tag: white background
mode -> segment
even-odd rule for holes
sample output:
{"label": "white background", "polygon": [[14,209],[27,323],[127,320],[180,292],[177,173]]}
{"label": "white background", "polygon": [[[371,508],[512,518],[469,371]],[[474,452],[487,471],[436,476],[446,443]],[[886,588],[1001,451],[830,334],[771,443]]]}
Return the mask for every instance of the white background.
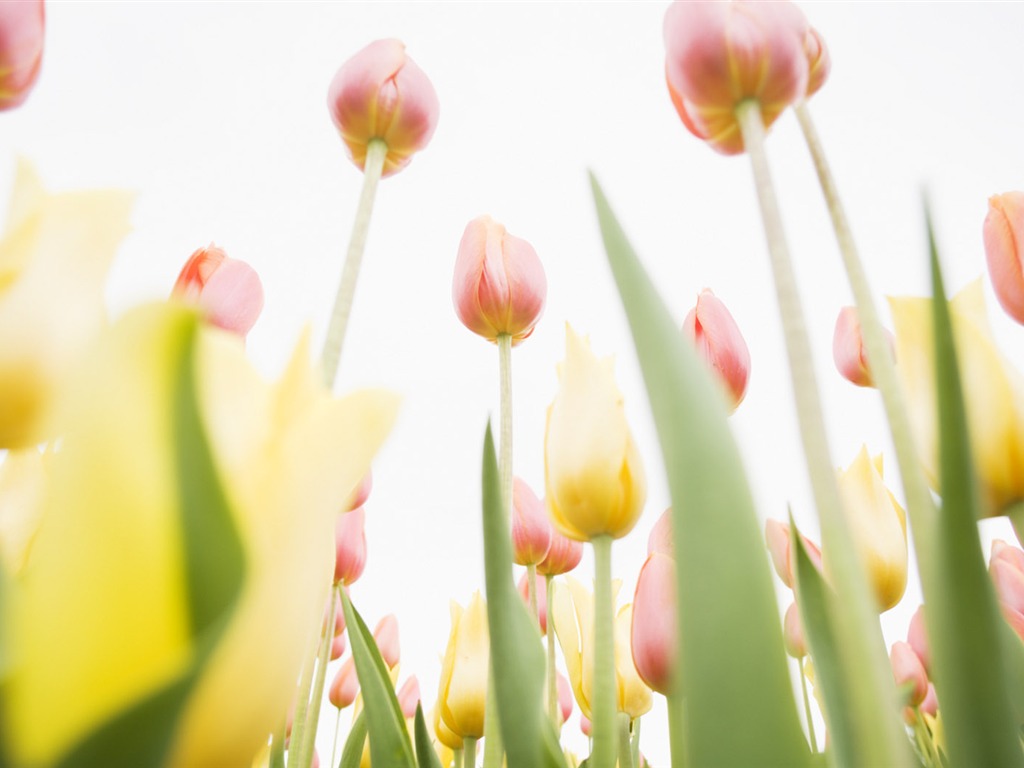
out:
{"label": "white background", "polygon": [[[432,706],[448,630],[448,600],[464,603],[483,585],[479,504],[480,449],[485,421],[498,412],[497,349],[464,330],[451,310],[450,285],[456,249],[467,220],[487,212],[537,249],[550,282],[546,313],[533,337],[514,351],[516,471],[542,496],[544,411],[554,395],[566,321],[590,337],[597,353],[616,355],[616,373],[649,475],[649,500],[635,532],[614,547],[614,570],[631,596],[651,525],[669,503],[655,436],[626,325],[601,247],[585,172],[592,167],[679,322],[705,286],[727,303],[750,345],[753,369],[748,396],[732,419],[762,516],[784,518],[787,503],[812,536],[817,530],[801,456],[765,249],[746,157],[720,157],[684,131],[669,101],[663,77],[662,2],[554,4],[166,3],[50,3],[41,80],[23,109],[0,115],[0,195],[5,199],[18,152],[34,160],[49,188],[127,187],[139,191],[133,226],[110,275],[108,298],[113,313],[167,293],[188,254],[211,241],[256,267],[266,286],[266,310],[249,338],[250,356],[267,377],[278,373],[303,327],[311,323],[319,347],[362,181],[328,119],[327,86],[340,63],[375,38],[400,37],[438,89],[442,112],[433,142],[399,175],[381,182],[338,388],[388,387],[405,398],[399,423],[374,466],[375,488],[366,509],[370,561],[352,596],[371,625],[387,612],[397,613],[402,631],[403,673],[420,677],[426,709]],[[981,229],[988,195],[1024,187],[1021,35],[1024,5],[861,3],[805,4],[832,51],[834,74],[810,104],[835,170],[877,296],[926,292],[921,193],[929,193],[952,290],[984,271]],[[891,454],[877,393],[845,384],[831,366],[831,335],[838,308],[851,301],[815,178],[794,117],[787,113],[774,127],[768,145],[805,302],[836,466],[849,464],[861,444]],[[669,764],[661,703],[645,721],[643,749],[657,765]],[[882,619],[889,643],[902,637],[920,594],[913,582],[903,604]],[[1023,337],[992,301],[990,311],[1005,350],[1019,360]],[[334,717],[328,713],[319,743],[326,759]],[[582,749],[575,713],[564,741]],[[1007,526],[985,524],[985,535],[1010,536]],[[590,577],[589,554],[577,574]]]}

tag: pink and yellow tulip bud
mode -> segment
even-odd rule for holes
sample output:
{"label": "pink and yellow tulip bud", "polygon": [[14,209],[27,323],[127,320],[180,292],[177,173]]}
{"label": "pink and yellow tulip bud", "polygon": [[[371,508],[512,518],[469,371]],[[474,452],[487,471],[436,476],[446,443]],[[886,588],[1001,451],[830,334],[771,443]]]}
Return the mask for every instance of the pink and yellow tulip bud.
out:
{"label": "pink and yellow tulip bud", "polygon": [[788,608],[784,616],[783,625],[783,643],[787,654],[796,659],[801,659],[808,655],[807,645],[797,604],[793,602]]}
{"label": "pink and yellow tulip bud", "polygon": [[846,512],[853,544],[858,550],[866,568],[875,595],[877,607],[880,612],[890,609],[900,601],[906,588],[908,562],[905,512],[885,485],[882,475],[882,458],[880,454],[873,459],[869,457],[866,447],[862,447],[849,469],[839,471],[838,484]]}
{"label": "pink and yellow tulip bud", "polygon": [[805,47],[809,69],[807,87],[805,98],[809,98],[817,92],[824,84],[831,70],[831,58],[827,47],[818,30],[813,27],[809,27],[805,39]]}
{"label": "pink and yellow tulip bud", "polygon": [[[538,619],[541,633],[544,634],[547,630],[547,609],[546,586],[546,578],[542,575],[538,574],[535,578],[535,586],[537,598]],[[518,582],[518,589],[525,602],[529,603],[529,595],[528,591],[529,585],[527,573],[523,573]]]}
{"label": "pink and yellow tulip bud", "polygon": [[750,357],[748,348],[731,314],[722,302],[708,289],[704,289],[698,297],[696,306],[688,313],[683,323],[683,332],[696,346],[698,353],[716,373],[719,381],[724,385],[730,410],[734,411],[745,396],[750,370]]}
{"label": "pink and yellow tulip bud", "polygon": [[649,556],[655,552],[674,558],[674,545],[672,525],[672,511],[671,507],[663,512],[649,534],[647,551]]}
{"label": "pink and yellow tulip bud", "polygon": [[328,107],[333,121],[340,133],[352,160],[360,169],[364,169],[369,143],[374,140],[383,140],[388,147],[382,176],[392,175],[406,166],[414,154],[428,144],[435,130],[439,114],[439,102],[431,82],[417,64],[406,55],[404,43],[393,39],[383,39],[369,44],[342,65],[331,82],[328,93]]}
{"label": "pink and yellow tulip bud", "polygon": [[928,692],[929,681],[925,670],[918,656],[907,642],[897,641],[891,646],[890,660],[896,684],[900,689],[906,688],[908,692],[907,704],[911,707],[916,707],[923,703]]}
{"label": "pink and yellow tulip bud", "polygon": [[674,559],[659,552],[653,552],[648,556],[639,574],[633,602],[631,641],[635,669],[648,687],[666,696],[672,692],[675,666],[675,659],[679,636],[676,612],[676,568]]}
{"label": "pink and yellow tulip bud", "polygon": [[[949,306],[960,369],[971,451],[980,493],[984,503],[983,516],[1000,515],[1024,496],[1024,381],[996,346],[985,310],[981,278],[967,286],[950,300]],[[938,434],[931,298],[890,298],[897,348],[898,372],[905,390],[911,424],[925,473],[933,489],[939,491],[938,462]]]}
{"label": "pink and yellow tulip bud", "polygon": [[646,496],[646,482],[639,453],[626,421],[623,399],[614,380],[611,359],[599,360],[590,349],[588,342],[566,325],[566,358],[560,369],[560,389],[548,410],[545,438],[545,474],[549,512],[557,529],[570,538],[586,541],[605,535],[615,538],[622,538],[634,527],[640,516]]}
{"label": "pink and yellow tulip bud", "polygon": [[475,592],[465,610],[453,602],[452,609],[452,627],[442,667],[439,695],[439,706],[443,723],[458,737],[480,739],[483,735],[484,718],[489,662],[489,639],[486,606],[479,592]]}
{"label": "pink and yellow tulip bud", "polygon": [[43,0],[21,0],[17,2],[7,2],[0,4],[0,111],[14,108],[23,103],[34,86],[40,70],[44,44],[45,16]]}
{"label": "pink and yellow tulip bud", "polygon": [[567,722],[573,711],[573,696],[571,687],[567,678],[559,672],[556,675],[556,686],[560,718],[562,723]]}
{"label": "pink and yellow tulip bud", "polygon": [[1001,610],[1006,620],[1019,636],[1024,640],[1024,551],[997,539],[993,544],[989,567]]}
{"label": "pink and yellow tulip bud", "polygon": [[388,668],[393,670],[398,664],[400,660],[400,652],[399,629],[397,618],[394,614],[388,614],[379,621],[372,634],[383,659]]}
{"label": "pink and yellow tulip bud", "polygon": [[534,249],[527,241],[509,234],[503,225],[485,215],[469,221],[459,244],[453,279],[452,296],[455,309],[460,321],[471,331],[492,342],[500,335],[510,335],[515,346],[531,335],[544,309],[547,286],[545,273]]}
{"label": "pink and yellow tulip bud", "polygon": [[918,656],[926,672],[930,673],[931,666],[930,647],[928,641],[924,616],[924,606],[920,605],[909,621],[907,636],[907,642]]}
{"label": "pink and yellow tulip bud", "polygon": [[373,487],[372,471],[366,474],[355,490],[352,498],[348,503],[344,511],[350,512],[360,507],[364,506],[368,499]]}
{"label": "pink and yellow tulip bud", "polygon": [[580,720],[580,727],[581,733],[589,738],[592,736],[592,723],[590,719],[585,715],[581,713]]}
{"label": "pink and yellow tulip bud", "polygon": [[546,556],[537,566],[537,573],[542,575],[551,576],[560,575],[574,570],[581,561],[583,553],[583,543],[569,538],[555,530],[551,531],[551,544]]}
{"label": "pink and yellow tulip bud", "polygon": [[741,102],[752,99],[759,102],[763,124],[767,129],[786,108],[806,94],[808,81],[807,21],[801,12],[789,2],[684,2],[676,0],[666,12],[663,29],[666,52],[666,79],[673,103],[688,130],[723,154],[738,154],[744,147],[735,110]]}
{"label": "pink and yellow tulip bud", "polygon": [[1024,192],[1014,191],[990,197],[988,212],[983,223],[983,238],[989,272],[994,291],[1001,305],[1008,315],[1019,323],[1024,324],[1024,255],[1021,251],[1024,246]]}
{"label": "pink and yellow tulip bud", "polygon": [[512,538],[514,562],[519,565],[535,565],[544,560],[551,545],[552,526],[545,506],[521,478],[515,477],[513,483]]}
{"label": "pink and yellow tulip bud", "polygon": [[232,332],[244,338],[254,325],[262,310],[264,302],[263,288],[257,273],[246,263],[226,256],[223,250],[213,244],[194,252],[182,269],[172,291],[172,298],[177,298],[198,306],[211,324]]}
{"label": "pink and yellow tulip bud", "polygon": [[335,558],[334,583],[348,586],[355,582],[364,571],[367,558],[367,544],[365,532],[365,511],[362,506],[352,511],[337,516],[335,524]]}
{"label": "pink and yellow tulip bud", "polygon": [[421,700],[420,686],[416,676],[410,676],[401,687],[397,693],[398,702],[404,718],[408,719],[415,717],[416,710]]}
{"label": "pink and yellow tulip bud", "polygon": [[[790,530],[789,525],[770,518],[766,523],[765,530],[765,538],[774,569],[779,577],[788,588],[794,589],[795,577],[792,554],[790,544]],[[819,571],[823,571],[822,556],[819,547],[806,536],[801,535],[802,541],[812,563]]]}
{"label": "pink and yellow tulip bud", "polygon": [[352,705],[359,692],[359,684],[353,660],[350,656],[342,665],[333,679],[329,689],[329,700],[334,707],[340,710]]}
{"label": "pink and yellow tulip bud", "polygon": [[[855,307],[848,306],[841,309],[837,318],[833,338],[833,358],[837,369],[842,376],[853,384],[863,387],[875,387],[869,365],[866,350],[864,346],[859,318]],[[892,335],[886,331],[891,348],[893,342]]]}

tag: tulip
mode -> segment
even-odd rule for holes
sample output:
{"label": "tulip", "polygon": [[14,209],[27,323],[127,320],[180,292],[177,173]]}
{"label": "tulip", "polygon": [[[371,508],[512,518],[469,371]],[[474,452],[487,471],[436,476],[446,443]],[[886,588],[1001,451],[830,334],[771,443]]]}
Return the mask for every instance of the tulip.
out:
{"label": "tulip", "polygon": [[[794,589],[795,579],[790,542],[790,530],[789,525],[769,518],[766,523],[765,530],[765,536],[774,569],[779,577],[788,588]],[[801,534],[802,542],[812,563],[818,570],[822,572],[822,556],[819,547],[807,537]]]}
{"label": "tulip", "polygon": [[633,627],[633,605],[627,604],[618,611],[615,618],[614,631],[616,680],[618,695],[618,711],[627,714],[632,721],[649,712],[653,704],[651,690],[640,675],[634,662],[635,653],[632,647]]}
{"label": "tulip", "polygon": [[406,166],[414,154],[428,144],[435,130],[439,112],[438,97],[428,77],[405,52],[405,47],[399,40],[385,39],[371,43],[345,62],[334,76],[328,91],[328,109],[351,158],[358,168],[364,169],[369,143],[374,140],[382,140],[388,146],[382,176],[392,175]]}
{"label": "tulip", "polygon": [[1024,551],[1007,544],[999,539],[993,542],[989,567],[1001,610],[1006,620],[1018,635],[1024,640]]}
{"label": "tulip", "polygon": [[757,100],[765,128],[769,127],[785,108],[806,94],[809,76],[807,33],[808,25],[802,13],[789,2],[685,2],[676,0],[666,12],[663,30],[666,49],[666,79],[673,103],[687,129],[723,154],[737,154],[745,149],[735,113],[738,105],[745,100]]}
{"label": "tulip", "polygon": [[[463,740],[449,729],[441,717],[441,709],[440,702],[434,709],[431,718],[433,723],[435,736],[442,746],[450,750],[462,750],[464,745]],[[441,763],[444,765],[450,765],[452,761],[445,763]]]}
{"label": "tulip", "polygon": [[365,569],[367,554],[367,545],[365,531],[365,510],[361,507],[355,510],[337,516],[335,523],[335,558],[334,583],[349,586],[359,578]]}
{"label": "tulip", "polygon": [[635,525],[641,514],[646,495],[646,484],[640,457],[626,421],[622,397],[613,379],[611,359],[599,360],[592,352],[587,341],[581,338],[567,325],[566,358],[560,370],[560,389],[548,410],[545,438],[545,474],[548,506],[555,526],[566,536],[583,542],[606,535],[616,539],[625,536]]}
{"label": "tulip", "polygon": [[592,723],[590,719],[586,716],[581,713],[580,720],[580,729],[583,734],[588,737],[592,737]]}
{"label": "tulip", "polygon": [[19,0],[19,2],[7,2],[0,4],[0,111],[18,107],[28,96],[35,84],[40,70],[44,44],[45,15],[43,0]]}
{"label": "tulip", "polygon": [[0,573],[19,574],[25,566],[29,558],[32,542],[40,522],[40,504],[46,486],[47,470],[52,453],[40,453],[35,447],[19,451],[9,452],[0,464]]}
{"label": "tulip", "polygon": [[907,641],[918,657],[927,673],[930,673],[931,665],[930,648],[926,631],[924,616],[924,608],[922,604],[913,614],[909,623],[907,635]]}
{"label": "tulip", "polygon": [[701,357],[715,371],[727,394],[730,411],[734,411],[745,396],[750,369],[750,358],[747,346],[732,316],[722,302],[708,289],[704,289],[698,297],[696,306],[688,313],[683,323],[683,333],[694,342]]}
{"label": "tulip", "polygon": [[[537,598],[538,619],[541,633],[544,634],[547,630],[547,609],[546,586],[546,577],[538,574],[535,578],[535,586]],[[527,603],[529,603],[529,596],[528,592],[529,584],[527,573],[523,573],[517,584],[518,589],[520,594]]]}
{"label": "tulip", "polygon": [[807,86],[805,98],[809,98],[821,89],[831,70],[831,59],[827,46],[817,29],[809,26],[805,40],[805,48],[809,68]]}
{"label": "tulip", "polygon": [[582,558],[583,546],[581,542],[568,538],[556,530],[551,530],[551,544],[546,556],[537,566],[537,573],[547,576],[560,575],[575,570]]}
{"label": "tulip", "polygon": [[400,653],[399,630],[397,618],[394,614],[388,614],[379,621],[374,630],[373,637],[387,667],[392,670],[396,668],[400,660]]}
{"label": "tulip", "polygon": [[172,297],[197,305],[209,323],[245,338],[262,312],[264,297],[262,285],[256,272],[246,263],[226,256],[223,250],[212,244],[208,247],[196,250],[183,267],[172,291]]}
{"label": "tulip", "polygon": [[783,635],[784,647],[788,655],[796,659],[801,659],[808,655],[808,650],[797,603],[791,603],[784,616],[783,627]]}
{"label": "tulip", "polygon": [[353,660],[350,656],[343,664],[334,677],[330,686],[328,696],[332,705],[338,709],[343,709],[353,704],[359,692],[359,684]]}
{"label": "tulip", "polygon": [[43,190],[33,168],[24,159],[18,163],[4,237],[0,243],[0,449],[25,448],[50,438],[63,427],[54,421],[53,405],[61,384],[81,354],[104,325],[103,289],[106,273],[122,238],[127,234],[132,195],[116,191],[51,194]]}
{"label": "tulip", "polygon": [[536,564],[544,560],[551,545],[552,528],[545,506],[522,479],[515,477],[513,481],[513,503],[512,526],[513,559],[516,564],[527,566]]}
{"label": "tulip", "polygon": [[453,302],[459,319],[469,330],[493,342],[500,335],[510,335],[513,346],[531,335],[544,309],[547,287],[545,273],[534,249],[527,241],[509,234],[504,226],[485,215],[472,220],[467,224],[458,248],[452,287]]}
{"label": "tulip", "polygon": [[631,642],[635,667],[644,682],[652,689],[667,696],[672,692],[675,669],[675,659],[679,638],[675,584],[676,572],[675,560],[660,552],[652,552],[640,570],[634,595]]}
{"label": "tulip", "polygon": [[[837,369],[842,376],[853,384],[863,387],[875,387],[863,341],[859,318],[855,307],[848,306],[841,309],[837,319],[833,337],[833,358]],[[892,342],[892,335],[887,333],[891,346]]]}
{"label": "tulip", "polygon": [[902,597],[906,587],[908,562],[905,512],[885,485],[882,476],[882,455],[870,459],[863,445],[856,458],[847,470],[839,472],[838,485],[846,511],[853,544],[860,553],[873,588],[879,610],[884,611],[896,605]]}
{"label": "tulip", "polygon": [[996,296],[1006,313],[1019,323],[1024,324],[1024,266],[1020,249],[1024,243],[1024,192],[1015,191],[990,197],[988,212],[983,223],[983,238],[990,277]]}
{"label": "tulip", "polygon": [[901,641],[897,641],[891,646],[890,659],[894,677],[897,687],[907,689],[907,704],[912,707],[916,707],[923,703],[928,692],[929,680],[920,659],[908,643]]}
{"label": "tulip", "polygon": [[[1024,498],[1024,384],[997,348],[986,315],[980,277],[951,299],[949,305],[960,369],[971,451],[983,503],[982,516],[997,515]],[[932,488],[938,490],[938,436],[931,298],[890,298],[896,338],[898,370],[907,398],[912,429],[919,447],[919,455]]]}
{"label": "tulip", "polygon": [[556,673],[556,683],[559,711],[562,723],[567,722],[573,710],[573,694],[569,682],[565,676],[560,673]]}
{"label": "tulip", "polygon": [[663,512],[649,534],[647,551],[649,556],[656,552],[674,559],[674,546],[672,526],[672,511],[671,507]]}
{"label": "tulip", "polygon": [[414,676],[410,676],[401,687],[397,693],[397,698],[404,718],[409,719],[415,717],[416,710],[421,698],[418,679]]}
{"label": "tulip", "polygon": [[[32,550],[31,577],[18,585],[18,600],[4,601],[0,623],[8,633],[19,662],[6,679],[2,724],[8,759],[16,765],[50,765],[111,719],[178,685],[190,686],[180,709],[170,709],[161,716],[173,733],[167,765],[200,767],[247,764],[279,722],[282,706],[290,697],[327,597],[331,567],[331,532],[335,513],[354,488],[394,420],[395,398],[370,391],[335,400],[327,394],[308,358],[308,339],[301,343],[280,382],[270,385],[252,368],[239,345],[221,333],[202,327],[193,311],[158,303],[127,313],[98,340],[58,404],[66,426],[42,503],[43,520]],[[191,513],[218,509],[215,497],[193,498],[203,482],[191,472],[207,463],[214,472],[241,549],[241,590],[197,637],[192,600],[215,592],[209,567],[198,574],[208,579],[192,585],[182,535],[200,522]],[[181,404],[193,390],[203,429],[197,439],[180,444]],[[74,627],[74,653],[68,653],[67,627]],[[198,643],[215,640],[206,653]]]}
{"label": "tulip", "polygon": [[475,592],[465,610],[453,602],[451,611],[452,627],[443,663],[439,696],[439,706],[444,724],[460,739],[480,739],[483,735],[484,718],[489,662],[489,639],[486,606],[479,592]]}

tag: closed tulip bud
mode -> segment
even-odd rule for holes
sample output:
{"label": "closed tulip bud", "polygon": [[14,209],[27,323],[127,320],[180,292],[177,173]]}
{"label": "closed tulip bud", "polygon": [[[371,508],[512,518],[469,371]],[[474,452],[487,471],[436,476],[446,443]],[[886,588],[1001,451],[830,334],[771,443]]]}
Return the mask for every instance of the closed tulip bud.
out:
{"label": "closed tulip bud", "polygon": [[666,12],[663,31],[666,50],[666,79],[673,103],[688,130],[723,154],[737,154],[745,149],[735,114],[740,102],[752,99],[759,103],[763,122],[766,129],[790,104],[806,95],[809,73],[807,41],[808,24],[801,11],[788,2],[686,2],[676,0]]}
{"label": "closed tulip bud", "polygon": [[649,534],[647,552],[649,556],[656,552],[674,558],[674,544],[672,524],[672,511],[671,507],[663,512]]}
{"label": "closed tulip bud", "polygon": [[581,561],[583,553],[583,546],[582,542],[570,539],[556,530],[551,530],[551,544],[545,557],[537,566],[538,574],[550,576],[560,575],[574,570]]}
{"label": "closed tulip bud", "polygon": [[907,689],[907,704],[912,707],[917,707],[924,701],[928,692],[929,681],[926,672],[917,655],[908,643],[901,641],[897,641],[891,646],[890,660],[896,684],[900,689]]}
{"label": "closed tulip bud", "polygon": [[989,208],[983,224],[983,238],[989,272],[994,291],[1001,305],[1008,315],[1018,322],[1024,324],[1024,257],[1020,250],[1024,245],[1024,192],[1014,191],[990,197],[988,202]]}
{"label": "closed tulip bud", "polygon": [[485,215],[472,220],[467,225],[459,245],[453,279],[452,296],[455,309],[460,320],[469,330],[490,341],[495,341],[499,335],[509,335],[514,346],[531,335],[544,309],[547,287],[545,273],[534,249],[527,241],[509,234],[504,226]]}
{"label": "closed tulip bud", "polygon": [[623,399],[614,381],[611,359],[599,360],[590,349],[588,342],[566,325],[566,358],[560,369],[560,389],[548,410],[545,438],[545,472],[548,506],[555,526],[564,534],[576,540],[588,541],[604,534],[619,539],[633,529],[640,516],[646,496],[646,482],[640,457],[626,421]]}
{"label": "closed tulip bud", "polygon": [[808,655],[806,642],[798,607],[796,603],[791,603],[784,616],[783,627],[783,635],[784,647],[788,655],[799,660]]}
{"label": "closed tulip bud", "polygon": [[264,302],[263,288],[257,273],[246,263],[226,256],[223,250],[212,244],[194,252],[181,270],[172,292],[172,297],[197,305],[211,324],[234,333],[244,338],[254,325],[262,310]]}
{"label": "closed tulip bud", "polygon": [[43,0],[19,0],[19,2],[7,2],[0,4],[0,110],[7,110],[18,106],[25,100],[35,84],[40,70],[44,44],[45,17]]}
{"label": "closed tulip bud", "polygon": [[399,628],[397,618],[394,614],[388,614],[380,620],[374,629],[373,636],[378,648],[385,663],[389,669],[393,669],[398,665],[400,658]]}
{"label": "closed tulip bud", "polygon": [[675,560],[659,552],[650,553],[641,569],[634,594],[631,643],[635,667],[643,681],[652,689],[666,696],[672,693],[675,665],[675,658],[679,635],[677,623],[676,590],[675,584],[676,574]]}
{"label": "closed tulip bud", "polygon": [[856,458],[847,470],[839,472],[838,485],[847,514],[853,544],[859,551],[874,591],[878,610],[885,611],[896,605],[902,597],[906,587],[908,562],[905,512],[885,485],[882,476],[882,456],[871,459],[863,445]]}
{"label": "closed tulip bud", "polygon": [[335,524],[335,558],[334,583],[348,586],[355,582],[364,571],[367,557],[367,544],[365,532],[365,510],[361,507],[352,511],[337,516]]}
{"label": "closed tulip bud", "polygon": [[919,708],[922,713],[936,718],[938,711],[938,703],[937,694],[933,683],[929,683],[927,693],[923,702],[921,703]]}
{"label": "closed tulip bud", "polygon": [[993,542],[989,568],[1001,609],[1006,620],[1018,635],[1024,639],[1024,551],[1007,544],[999,539]]}
{"label": "closed tulip bud", "polygon": [[580,729],[582,734],[588,737],[592,737],[592,723],[590,719],[585,715],[581,714],[580,719]]}
{"label": "closed tulip bud", "polygon": [[719,381],[724,385],[730,410],[734,411],[745,396],[750,370],[749,350],[732,316],[722,302],[708,289],[704,289],[698,297],[696,306],[688,313],[683,323],[683,333],[694,342],[699,354],[715,372]]}
{"label": "closed tulip bud", "polygon": [[907,635],[907,642],[918,656],[927,674],[930,674],[931,667],[930,648],[928,641],[924,616],[924,608],[922,604],[914,613],[909,623]]}
{"label": "closed tulip bud", "polygon": [[398,702],[404,718],[409,719],[415,717],[416,710],[421,698],[419,682],[416,676],[410,676],[401,687],[397,694]]}
{"label": "closed tulip bud", "polygon": [[552,527],[545,506],[522,479],[515,477],[513,483],[512,538],[514,563],[521,565],[535,565],[543,560],[546,556],[551,544]]}
{"label": "closed tulip bud", "polygon": [[560,717],[562,723],[567,722],[573,710],[573,696],[571,687],[567,678],[560,672],[556,674],[556,685]]}
{"label": "closed tulip bud", "polygon": [[394,174],[408,164],[415,153],[427,145],[435,130],[439,113],[439,102],[433,86],[423,71],[405,52],[405,47],[399,40],[385,39],[369,44],[342,65],[331,82],[328,94],[328,106],[333,122],[339,131],[352,160],[360,169],[364,168],[368,146],[372,140],[382,140],[388,148],[382,176]]}
{"label": "closed tulip bud", "polygon": [[[434,709],[431,717],[434,729],[434,733],[441,745],[450,750],[462,750],[464,746],[463,739],[450,730],[441,717],[441,709],[440,702]],[[450,761],[442,765],[451,765]]]}
{"label": "closed tulip bud", "polygon": [[456,603],[452,607],[452,628],[442,667],[439,696],[439,705],[443,722],[455,734],[462,739],[471,738],[480,739],[483,735],[484,718],[489,664],[489,639],[486,606],[480,593],[475,592],[464,612]]}
{"label": "closed tulip bud", "polygon": [[[790,543],[790,529],[789,525],[770,518],[766,523],[765,530],[765,538],[774,569],[779,577],[788,588],[793,589],[795,581],[795,574]],[[809,539],[801,534],[803,544],[812,563],[818,570],[822,571],[822,556],[819,547]]]}
{"label": "closed tulip bud", "polygon": [[[541,633],[544,634],[547,630],[547,609],[546,586],[546,578],[542,575],[538,574],[535,578],[535,586],[537,598],[538,619]],[[529,603],[528,584],[528,573],[523,573],[518,582],[518,589],[525,602]]]}
{"label": "closed tulip bud", "polygon": [[[875,387],[870,369],[861,331],[860,323],[856,308],[848,306],[841,309],[837,318],[833,338],[833,357],[837,369],[842,376],[853,384],[863,387]],[[891,347],[893,342],[892,335],[886,332]]]}
{"label": "closed tulip bud", "polygon": [[[1019,374],[1007,361],[995,344],[985,310],[981,278],[967,286],[950,300],[949,305],[961,375],[970,446],[980,493],[984,504],[982,516],[998,516],[1024,496],[1024,385]],[[889,299],[894,323],[899,375],[906,393],[911,426],[919,447],[919,456],[931,487],[939,492],[939,452],[931,298],[901,298]]]}
{"label": "closed tulip bud", "polygon": [[805,98],[809,98],[821,89],[831,70],[831,60],[829,52],[824,40],[816,28],[809,27],[805,40],[805,48],[807,56],[809,71],[806,94]]}
{"label": "closed tulip bud", "polygon": [[340,710],[352,705],[359,693],[359,684],[353,660],[350,656],[342,665],[333,679],[329,689],[329,700],[333,706]]}

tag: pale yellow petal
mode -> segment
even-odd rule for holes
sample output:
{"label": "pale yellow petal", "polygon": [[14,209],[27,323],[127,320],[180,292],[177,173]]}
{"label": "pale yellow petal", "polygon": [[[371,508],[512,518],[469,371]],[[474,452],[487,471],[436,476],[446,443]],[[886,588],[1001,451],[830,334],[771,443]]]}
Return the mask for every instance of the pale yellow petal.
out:
{"label": "pale yellow petal", "polygon": [[28,557],[31,542],[39,526],[43,494],[45,489],[45,477],[47,456],[33,447],[20,451],[10,451],[0,466],[0,567],[6,568],[9,573],[15,574],[22,570]]}
{"label": "pale yellow petal", "polygon": [[615,661],[618,710],[625,713],[632,719],[636,719],[649,711],[653,705],[653,697],[650,689],[639,676],[634,663],[631,644],[632,604],[627,604],[621,608],[615,618],[614,632],[615,638]]}

